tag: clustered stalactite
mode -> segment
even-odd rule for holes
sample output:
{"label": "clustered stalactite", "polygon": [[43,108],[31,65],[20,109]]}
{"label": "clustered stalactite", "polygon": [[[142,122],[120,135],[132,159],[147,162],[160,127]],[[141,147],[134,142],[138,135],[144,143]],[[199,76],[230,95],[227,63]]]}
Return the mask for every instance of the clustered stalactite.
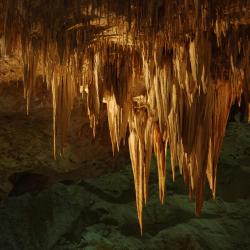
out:
{"label": "clustered stalactite", "polygon": [[42,74],[44,83],[52,93],[54,140],[54,154],[57,155],[57,142],[60,138],[62,146],[66,134],[75,98],[82,94],[86,95],[88,114],[94,137],[100,114],[106,107],[113,151],[119,151],[120,145],[126,143],[127,133],[136,193],[136,202],[140,226],[142,229],[142,212],[148,198],[148,188],[151,160],[153,151],[157,159],[160,202],[164,201],[166,174],[166,153],[170,150],[173,179],[175,178],[175,168],[178,166],[189,188],[190,196],[196,199],[196,213],[199,214],[202,207],[206,178],[215,197],[217,164],[231,106],[243,96],[247,104],[250,118],[250,45],[249,41],[250,31],[250,1],[183,0],[179,1],[160,0],[128,0],[124,1],[90,0],[65,1],[55,0],[48,1],[8,0],[0,0],[0,14],[1,56],[19,54],[23,58],[24,70],[24,95],[27,100],[27,112],[29,112],[32,94],[36,87],[36,77]]}

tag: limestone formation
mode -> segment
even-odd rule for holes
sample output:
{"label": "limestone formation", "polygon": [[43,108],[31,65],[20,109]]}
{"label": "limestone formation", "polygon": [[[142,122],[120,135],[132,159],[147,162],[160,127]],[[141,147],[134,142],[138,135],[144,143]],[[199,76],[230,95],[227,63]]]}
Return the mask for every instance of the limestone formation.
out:
{"label": "limestone formation", "polygon": [[[213,195],[215,197],[217,164],[231,106],[237,101],[240,105],[242,96],[247,105],[247,111],[250,119],[250,0],[228,0],[123,0],[64,0],[0,0],[0,82],[23,79],[24,89],[24,97],[27,101],[27,114],[31,108],[32,95],[40,85],[38,80],[43,82],[52,94],[54,142],[54,152],[55,158],[62,148],[76,97],[85,95],[88,114],[94,137],[100,115],[107,108],[110,135],[114,152],[119,150],[121,143],[128,143],[132,164],[136,194],[136,202],[139,221],[142,229],[142,209],[148,198],[148,184],[152,152],[157,157],[160,201],[164,201],[166,173],[166,153],[170,150],[173,179],[178,165],[190,192],[190,196],[196,199],[196,213],[199,214],[202,208],[205,183],[207,179]],[[61,147],[57,147],[58,139]]]}

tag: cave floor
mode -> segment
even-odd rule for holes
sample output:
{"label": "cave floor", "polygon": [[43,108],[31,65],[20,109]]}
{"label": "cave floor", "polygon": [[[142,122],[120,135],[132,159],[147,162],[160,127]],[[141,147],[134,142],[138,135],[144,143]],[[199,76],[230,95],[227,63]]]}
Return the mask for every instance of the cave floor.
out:
{"label": "cave floor", "polygon": [[168,157],[168,168],[167,195],[164,205],[160,204],[158,194],[157,173],[155,169],[155,160],[152,164],[152,172],[150,182],[150,199],[144,210],[144,232],[141,237],[136,212],[133,178],[131,168],[129,164],[112,173],[95,178],[82,180],[76,183],[71,180],[56,183],[35,194],[31,192],[9,197],[2,201],[0,208],[0,250],[78,250],[82,249],[90,250],[161,249],[250,249],[250,130],[248,124],[236,121],[229,123],[218,167],[217,186],[217,199],[212,201],[208,188],[206,192],[206,199],[200,218],[196,217],[194,213],[194,203],[188,199],[188,193],[181,176],[177,174],[177,179],[174,184],[171,179],[170,165]]}

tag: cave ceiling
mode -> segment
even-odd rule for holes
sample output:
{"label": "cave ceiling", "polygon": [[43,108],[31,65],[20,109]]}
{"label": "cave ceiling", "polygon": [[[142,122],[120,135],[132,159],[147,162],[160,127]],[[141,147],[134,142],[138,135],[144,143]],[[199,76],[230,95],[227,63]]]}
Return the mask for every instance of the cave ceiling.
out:
{"label": "cave ceiling", "polygon": [[121,145],[128,143],[134,178],[139,222],[142,227],[142,209],[148,198],[148,185],[151,159],[153,151],[157,159],[160,202],[164,201],[166,174],[166,154],[170,151],[173,180],[175,176],[175,168],[179,168],[189,189],[190,194],[196,201],[196,213],[199,214],[202,208],[205,182],[208,181],[213,196],[215,197],[217,164],[231,106],[236,102],[240,103],[244,101],[248,114],[250,101],[250,1],[228,0],[176,0],[74,0],[0,0],[0,81],[2,85],[10,81],[23,82],[27,114],[32,108],[32,98],[43,84],[51,95],[51,104],[53,108],[54,153],[55,159],[62,150],[64,139],[67,134],[73,108],[78,98],[83,98],[94,137],[96,136],[96,128],[102,114],[107,115],[113,153],[119,151]]}

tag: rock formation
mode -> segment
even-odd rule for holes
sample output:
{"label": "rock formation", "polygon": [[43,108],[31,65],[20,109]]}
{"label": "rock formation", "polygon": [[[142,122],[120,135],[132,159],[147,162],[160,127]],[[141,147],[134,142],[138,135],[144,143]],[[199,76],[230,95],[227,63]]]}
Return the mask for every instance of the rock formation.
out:
{"label": "rock formation", "polygon": [[24,86],[24,97],[27,101],[27,114],[32,108],[31,99],[43,84],[51,94],[53,110],[54,152],[55,158],[63,149],[73,107],[77,98],[81,97],[85,100],[91,128],[94,136],[101,114],[106,113],[108,117],[109,128],[113,152],[119,151],[121,144],[128,142],[133,171],[136,194],[136,202],[139,221],[142,229],[142,209],[148,198],[148,182],[153,151],[157,159],[160,202],[164,201],[166,173],[166,153],[170,150],[173,179],[175,178],[175,168],[178,166],[190,191],[190,196],[196,199],[196,213],[199,214],[202,208],[205,182],[208,181],[213,196],[215,197],[217,164],[231,106],[236,102],[241,103],[241,97],[245,101],[250,119],[250,0],[228,0],[123,0],[75,0],[0,0],[0,81],[21,80]]}

